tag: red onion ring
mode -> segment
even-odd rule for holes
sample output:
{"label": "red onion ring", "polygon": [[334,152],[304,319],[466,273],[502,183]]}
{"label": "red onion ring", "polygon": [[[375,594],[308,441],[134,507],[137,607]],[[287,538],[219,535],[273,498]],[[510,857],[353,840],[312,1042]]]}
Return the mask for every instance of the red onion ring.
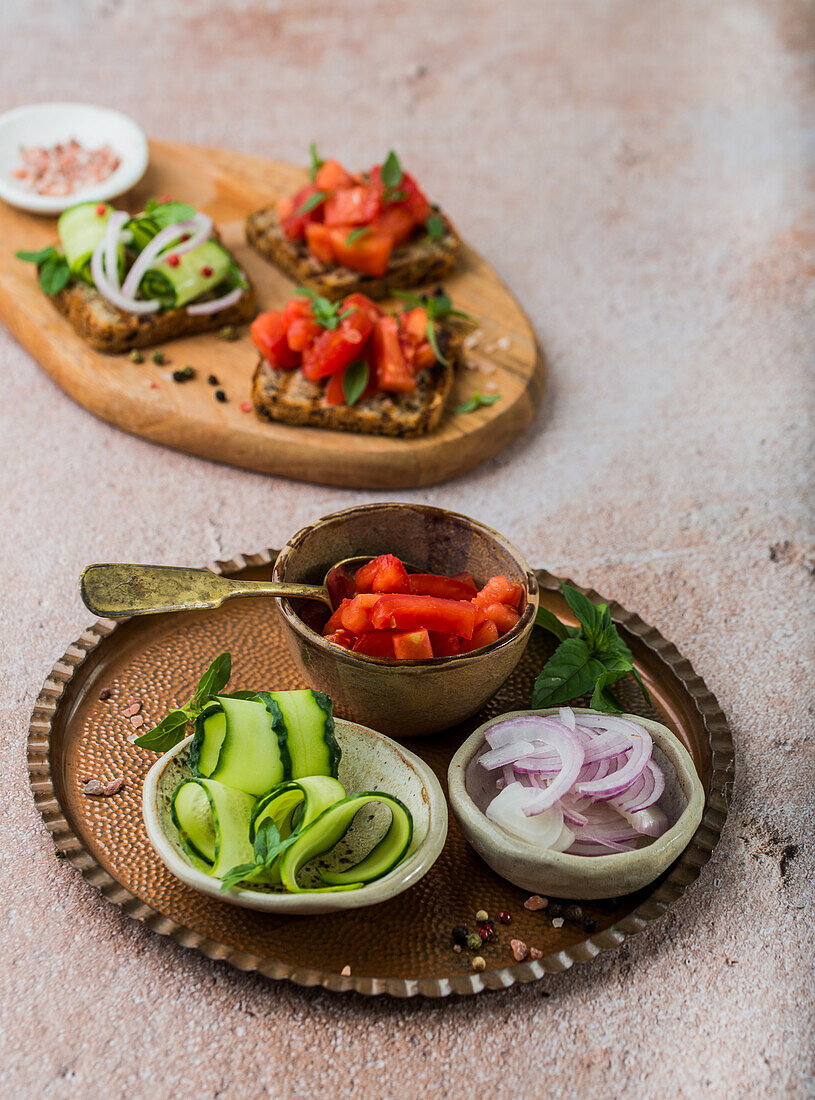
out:
{"label": "red onion ring", "polygon": [[117,286],[110,282],[104,269],[105,239],[103,238],[94,250],[91,260],[91,272],[96,289],[115,306],[125,312],[144,314],[153,312],[159,308],[161,303],[157,300],[147,301],[137,301],[127,298]]}
{"label": "red onion ring", "polygon": [[[134,299],[142,279],[147,270],[152,267],[163,251],[171,246],[176,254],[182,254],[189,251],[203,243],[211,236],[213,225],[212,220],[207,215],[197,214],[192,218],[166,227],[152,238],[138,256],[126,277],[121,289],[125,297]],[[190,236],[188,241],[180,242],[178,238],[188,232]]]}
{"label": "red onion ring", "polygon": [[244,288],[237,287],[220,298],[193,304],[187,306],[187,313],[192,316],[205,315],[211,314],[227,308],[236,303],[244,295]]}

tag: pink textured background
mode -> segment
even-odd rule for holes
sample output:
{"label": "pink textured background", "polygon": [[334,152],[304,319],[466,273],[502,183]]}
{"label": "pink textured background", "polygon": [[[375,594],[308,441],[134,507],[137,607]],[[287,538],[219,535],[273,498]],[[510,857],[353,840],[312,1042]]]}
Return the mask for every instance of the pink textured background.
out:
{"label": "pink textured background", "polygon": [[739,758],[735,800],[723,841],[698,883],[664,919],[617,951],[533,986],[445,1003],[368,1001],[274,983],[209,962],[128,921],[55,856],[28,792],[24,760],[26,721],[45,673],[89,619],[76,594],[77,573],[91,559],[196,563],[280,543],[303,522],[374,495],[294,484],[225,468],[156,447],[97,422],[63,395],[9,337],[0,330],[3,589],[2,840],[0,864],[0,1094],[11,1097],[470,1096],[803,1096],[812,1094],[813,654],[813,457],[815,8],[795,2],[483,2],[227,3],[139,0],[42,0],[1,6],[0,106],[52,99],[99,101],[135,114],[149,134],[300,161],[311,138],[352,165],[370,163],[392,144],[526,305],[548,355],[552,374],[545,404],[529,433],[495,460],[464,479],[403,497],[455,507],[497,525],[539,564],[613,595],[675,641],[703,675],[731,720]]}

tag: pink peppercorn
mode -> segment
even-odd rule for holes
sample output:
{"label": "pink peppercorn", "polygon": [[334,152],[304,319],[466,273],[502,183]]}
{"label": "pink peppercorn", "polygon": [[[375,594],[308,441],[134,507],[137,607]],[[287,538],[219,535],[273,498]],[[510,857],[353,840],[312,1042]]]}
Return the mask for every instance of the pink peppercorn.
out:
{"label": "pink peppercorn", "polygon": [[178,255],[174,253],[167,256],[167,264],[172,267],[178,267],[180,260]]}
{"label": "pink peppercorn", "polygon": [[200,270],[201,276],[208,278],[213,275],[213,270],[211,267],[204,265]]}

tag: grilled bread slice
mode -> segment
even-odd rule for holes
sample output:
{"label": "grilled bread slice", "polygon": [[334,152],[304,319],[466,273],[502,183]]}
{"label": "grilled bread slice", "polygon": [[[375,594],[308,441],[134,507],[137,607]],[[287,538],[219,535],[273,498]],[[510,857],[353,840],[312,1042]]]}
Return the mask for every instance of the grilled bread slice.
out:
{"label": "grilled bread slice", "polygon": [[243,323],[252,319],[256,311],[256,301],[254,289],[251,284],[237,303],[214,314],[191,316],[185,308],[160,310],[152,314],[138,315],[121,311],[100,294],[95,288],[75,279],[51,298],[58,311],[67,318],[77,333],[93,347],[104,352],[119,353],[133,349],[157,344],[180,337],[214,330],[226,325]]}
{"label": "grilled bread slice", "polygon": [[453,272],[461,246],[461,241],[449,220],[434,208],[444,222],[445,232],[438,240],[420,232],[394,250],[387,272],[382,276],[367,276],[343,266],[322,263],[313,256],[303,240],[289,241],[283,233],[275,207],[269,206],[250,215],[246,223],[246,239],[262,256],[276,265],[298,285],[310,288],[329,300],[339,300],[354,292],[360,292],[374,299],[386,298],[392,289],[418,286],[431,281],[441,281]]}
{"label": "grilled bread slice", "polygon": [[[325,384],[307,380],[300,370],[284,370],[271,367],[267,360],[261,358],[254,375],[252,393],[255,410],[261,417],[294,425],[305,425],[352,432],[408,438],[425,434],[435,429],[441,420],[454,377],[454,370],[462,362],[462,344],[456,337],[448,339],[445,354],[448,364],[437,362],[416,377],[417,389],[409,394],[380,393],[349,406],[343,404],[330,406],[325,402]],[[440,348],[446,347],[441,337],[447,333],[443,330],[438,333]]]}

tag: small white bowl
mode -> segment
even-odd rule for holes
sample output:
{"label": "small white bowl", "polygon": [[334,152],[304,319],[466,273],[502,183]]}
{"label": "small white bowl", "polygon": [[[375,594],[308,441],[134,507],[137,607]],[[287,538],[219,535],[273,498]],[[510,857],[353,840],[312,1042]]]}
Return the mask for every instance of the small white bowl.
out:
{"label": "small white bowl", "polygon": [[181,845],[170,815],[170,799],[179,781],[192,775],[187,762],[190,736],[159,759],[148,772],[143,786],[143,815],[149,839],[160,859],[177,878],[200,892],[232,905],[279,914],[317,914],[360,908],[388,900],[414,885],[429,871],[444,847],[448,826],[447,804],[437,777],[424,761],[382,734],[354,723],[335,719],[335,735],[342,751],[338,775],[348,794],[369,790],[392,794],[405,804],[413,816],[413,838],[406,858],[388,874],[354,891],[329,893],[289,893],[235,888],[221,894],[220,881],[192,866]]}
{"label": "small white bowl", "polygon": [[[57,214],[80,202],[108,200],[125,192],[135,185],[145,173],[148,162],[147,140],[141,128],[129,117],[113,109],[79,103],[57,102],[22,106],[0,115],[0,198],[21,209],[40,214]],[[20,147],[35,146],[49,147],[73,138],[89,149],[109,144],[121,160],[118,168],[104,181],[78,190],[67,196],[43,196],[30,191],[11,174],[20,165]]]}
{"label": "small white bowl", "polygon": [[[706,794],[688,751],[666,726],[631,714],[621,715],[644,726],[654,740],[654,758],[666,774],[666,789],[660,801],[673,825],[649,845],[632,851],[600,856],[581,856],[543,850],[506,832],[487,818],[483,810],[494,795],[495,777],[477,764],[488,727],[511,716],[505,713],[479,727],[455,753],[448,770],[449,802],[467,840],[497,874],[528,892],[580,900],[594,900],[626,895],[650,884],[674,862],[689,844],[702,819]],[[512,712],[518,715],[557,715],[558,708]],[[576,713],[598,714],[584,708],[573,708]]]}

